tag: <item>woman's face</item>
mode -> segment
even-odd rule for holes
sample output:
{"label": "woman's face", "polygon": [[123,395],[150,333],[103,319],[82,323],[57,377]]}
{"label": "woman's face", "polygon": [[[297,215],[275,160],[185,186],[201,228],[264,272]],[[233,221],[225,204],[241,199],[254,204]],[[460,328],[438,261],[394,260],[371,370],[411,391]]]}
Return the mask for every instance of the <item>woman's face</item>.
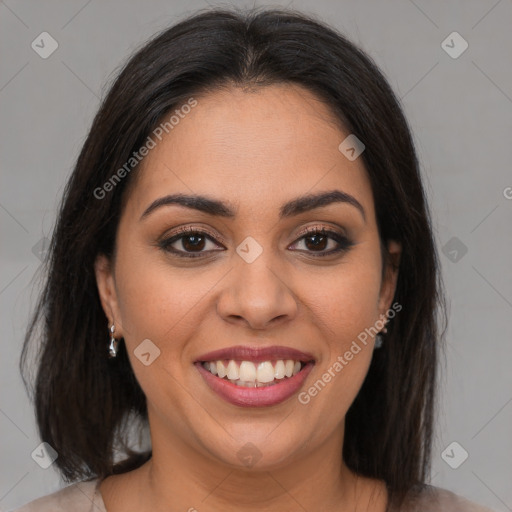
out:
{"label": "woman's face", "polygon": [[[392,303],[397,271],[383,265],[370,183],[361,158],[349,161],[337,147],[349,134],[336,127],[329,109],[307,90],[290,84],[270,86],[251,91],[232,89],[195,97],[198,104],[179,120],[149,152],[131,185],[118,229],[116,259],[109,268],[104,257],[98,258],[96,269],[99,290],[107,318],[116,325],[116,337],[124,337],[133,370],[147,398],[154,457],[158,447],[171,442],[174,451],[236,466],[248,466],[251,455],[260,468],[276,468],[304,457],[323,446],[341,447],[345,414],[360,389],[372,358],[374,339],[364,331],[377,324]],[[162,200],[176,194],[205,197],[223,207],[204,211]],[[303,203],[304,199],[339,190],[337,201]],[[220,360],[234,383],[242,375],[245,385],[239,386],[223,377]],[[400,247],[393,242],[388,247],[396,263]],[[294,376],[288,376],[298,360],[303,369]],[[182,227],[201,234],[184,233],[172,240]],[[236,347],[231,353],[210,353]],[[327,234],[307,234],[314,229]]]}

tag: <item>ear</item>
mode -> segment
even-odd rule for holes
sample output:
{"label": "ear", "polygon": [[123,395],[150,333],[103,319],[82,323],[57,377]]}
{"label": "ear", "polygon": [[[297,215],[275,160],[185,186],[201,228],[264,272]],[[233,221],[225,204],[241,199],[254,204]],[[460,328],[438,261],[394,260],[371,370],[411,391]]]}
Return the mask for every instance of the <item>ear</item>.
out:
{"label": "ear", "polygon": [[402,250],[402,246],[398,241],[390,240],[387,245],[387,254],[385,254],[385,264],[383,270],[383,275],[379,299],[379,313],[384,316],[391,306],[392,301],[395,293],[399,270],[399,267]]}
{"label": "ear", "polygon": [[121,317],[118,304],[116,287],[111,262],[105,255],[101,254],[97,256],[95,263],[95,276],[101,303],[106,316],[110,325],[115,324],[115,332],[116,338],[123,337],[121,321]]}

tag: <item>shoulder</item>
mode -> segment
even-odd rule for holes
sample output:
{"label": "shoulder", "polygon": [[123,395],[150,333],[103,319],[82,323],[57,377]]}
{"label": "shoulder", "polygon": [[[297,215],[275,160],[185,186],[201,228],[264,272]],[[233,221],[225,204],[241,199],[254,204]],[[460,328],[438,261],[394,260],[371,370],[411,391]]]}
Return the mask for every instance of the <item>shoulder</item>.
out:
{"label": "shoulder", "polygon": [[448,490],[432,486],[427,485],[418,490],[411,492],[401,510],[404,512],[437,512],[441,510],[444,512],[496,512],[491,509],[470,501]]}
{"label": "shoulder", "polygon": [[106,512],[98,489],[99,479],[77,482],[67,486],[51,494],[38,498],[11,512],[88,512],[92,511],[97,512]]}

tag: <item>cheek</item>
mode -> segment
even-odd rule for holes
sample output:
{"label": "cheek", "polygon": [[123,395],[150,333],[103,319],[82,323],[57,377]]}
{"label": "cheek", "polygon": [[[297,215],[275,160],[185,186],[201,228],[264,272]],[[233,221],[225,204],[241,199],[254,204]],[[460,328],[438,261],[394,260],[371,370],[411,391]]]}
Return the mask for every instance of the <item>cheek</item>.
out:
{"label": "cheek", "polygon": [[378,304],[381,270],[379,261],[370,252],[366,258],[361,251],[357,259],[349,260],[324,280],[323,290],[310,285],[309,294],[314,310],[315,321],[325,344],[323,353],[316,369],[316,374],[310,385],[299,398],[301,403],[320,411],[319,415],[311,414],[305,422],[316,431],[319,438],[326,435],[341,422],[357,395],[367,374],[373,355],[373,342],[368,330],[378,318]]}
{"label": "cheek", "polygon": [[120,247],[116,264],[116,279],[118,283],[117,294],[125,339],[128,345],[136,344],[146,338],[154,340],[159,346],[171,332],[174,338],[174,332],[198,299],[200,291],[194,289],[193,284],[185,273],[171,272],[169,266],[153,256],[148,258],[147,249],[135,250],[124,250]]}
{"label": "cheek", "polygon": [[379,295],[381,283],[381,271],[380,260],[374,255],[373,251],[360,251],[358,255],[355,254],[332,272],[310,282],[305,293],[317,319],[320,328],[324,330],[325,338],[331,340],[331,348],[338,352],[343,349],[363,331],[373,325],[378,318]]}
{"label": "cheek", "polygon": [[[195,279],[183,269],[173,269],[159,258],[149,257],[147,250],[122,252],[120,247],[116,264],[117,293],[125,344],[136,378],[151,404],[173,404],[181,412],[191,405],[180,391],[181,387],[178,383],[184,380],[184,361],[188,356],[187,347],[188,341],[194,338],[199,321],[197,317],[198,304],[215,282],[206,276]],[[148,338],[158,349],[146,343],[145,352],[150,352],[150,362],[147,366],[136,356],[143,353],[138,347]],[[177,423],[182,420],[175,418]]]}
{"label": "cheek", "polygon": [[151,339],[161,350],[160,364],[164,361],[175,371],[179,371],[180,362],[189,358],[189,341],[197,336],[198,328],[204,316],[203,306],[208,295],[225,272],[220,266],[217,270],[209,269],[175,267],[161,255],[156,254],[157,249],[150,249],[146,247],[139,250],[119,251],[119,257],[116,263],[116,280],[119,284],[117,291],[122,324],[126,344],[132,351],[145,339]]}

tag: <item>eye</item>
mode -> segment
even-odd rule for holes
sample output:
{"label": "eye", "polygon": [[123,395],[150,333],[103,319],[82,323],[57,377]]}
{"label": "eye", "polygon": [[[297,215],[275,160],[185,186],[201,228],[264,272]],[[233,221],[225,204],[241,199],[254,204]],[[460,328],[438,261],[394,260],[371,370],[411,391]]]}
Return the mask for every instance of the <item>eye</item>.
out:
{"label": "eye", "polygon": [[[323,257],[342,252],[348,251],[354,244],[347,237],[336,232],[315,227],[306,231],[297,242],[293,243],[298,245],[303,244],[306,252],[313,253],[319,253],[314,255],[316,257]],[[329,245],[334,246],[331,250],[326,250]]]}
{"label": "eye", "polygon": [[[200,257],[206,253],[215,251],[215,247],[220,247],[215,241],[215,237],[209,233],[193,227],[186,227],[180,229],[177,233],[170,237],[158,242],[158,246],[163,250],[179,257],[192,258]],[[305,249],[297,249],[304,252],[315,253],[313,257],[322,257],[346,251],[355,244],[346,237],[336,232],[315,227],[311,229],[306,230],[300,238],[289,247],[296,245],[304,244]],[[206,250],[208,243],[212,244],[213,248],[209,250]],[[335,246],[329,250],[325,250],[330,244]]]}
{"label": "eye", "polygon": [[[176,234],[169,238],[163,240],[158,243],[160,248],[179,257],[185,257],[192,258],[201,257],[206,252],[212,252],[210,251],[204,251],[205,247],[209,241],[214,246],[219,246],[214,243],[214,237],[208,233],[192,227],[186,227],[179,230]],[[172,246],[176,244],[176,248]]]}

